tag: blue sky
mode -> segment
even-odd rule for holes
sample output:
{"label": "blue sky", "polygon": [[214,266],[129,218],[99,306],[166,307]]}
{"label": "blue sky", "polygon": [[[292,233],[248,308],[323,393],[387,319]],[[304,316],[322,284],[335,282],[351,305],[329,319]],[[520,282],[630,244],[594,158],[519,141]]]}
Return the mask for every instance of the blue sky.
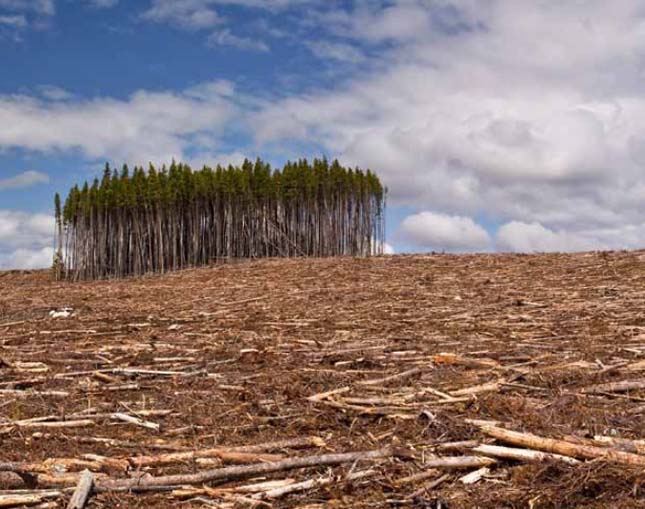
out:
{"label": "blue sky", "polygon": [[645,96],[641,84],[645,60],[645,10],[632,1],[537,2],[523,0],[157,0],[0,0],[0,203],[0,268],[45,266],[51,258],[51,196],[99,173],[105,161],[131,165],[182,159],[196,166],[262,156],[278,165],[290,158],[324,155],[377,171],[389,188],[388,243],[394,251],[560,251],[645,247]]}

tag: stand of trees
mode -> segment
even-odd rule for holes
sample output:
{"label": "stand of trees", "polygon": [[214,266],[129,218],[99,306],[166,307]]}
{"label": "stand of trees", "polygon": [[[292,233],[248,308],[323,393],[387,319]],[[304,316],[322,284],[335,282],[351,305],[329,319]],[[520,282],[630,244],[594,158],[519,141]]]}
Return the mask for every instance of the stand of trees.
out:
{"label": "stand of trees", "polygon": [[363,256],[382,254],[385,234],[385,190],[375,173],[342,167],[337,161],[318,160],[289,162],[280,170],[272,170],[269,164],[257,159],[254,163],[246,159],[240,167],[207,167],[195,172],[186,164],[172,163],[169,168],[135,167],[131,172],[126,165],[119,173],[106,165],[102,178],[71,189],[63,205],[59,196],[55,196],[56,240],[55,270],[58,278],[81,280],[128,276],[167,271],[208,264],[219,259],[264,257],[329,256]]}

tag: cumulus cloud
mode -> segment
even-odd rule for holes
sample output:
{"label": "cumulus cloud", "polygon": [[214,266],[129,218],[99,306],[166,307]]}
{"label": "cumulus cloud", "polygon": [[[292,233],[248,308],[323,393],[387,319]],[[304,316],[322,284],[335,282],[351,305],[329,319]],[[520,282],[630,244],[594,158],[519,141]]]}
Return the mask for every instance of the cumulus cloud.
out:
{"label": "cumulus cloud", "polygon": [[496,242],[498,249],[502,251],[525,252],[547,252],[570,251],[581,251],[592,249],[593,244],[578,236],[567,233],[562,231],[556,232],[549,229],[536,222],[532,223],[526,223],[514,221],[500,227],[496,235]]}
{"label": "cumulus cloud", "polygon": [[39,172],[30,170],[8,178],[0,179],[0,191],[7,190],[29,187],[36,184],[49,182],[49,175]]}
{"label": "cumulus cloud", "polygon": [[3,10],[19,12],[32,12],[43,15],[51,15],[55,14],[55,5],[54,0],[0,0],[0,10]]}
{"label": "cumulus cloud", "polygon": [[491,248],[491,240],[487,231],[481,226],[468,217],[450,215],[427,211],[405,217],[398,232],[401,239],[425,250],[445,251],[454,252],[485,251]]}
{"label": "cumulus cloud", "polygon": [[220,23],[221,19],[218,14],[212,7],[213,2],[206,0],[153,0],[151,7],[141,14],[142,19],[158,23],[166,23],[181,28],[197,30],[212,27]]}
{"label": "cumulus cloud", "polygon": [[353,63],[358,63],[364,60],[365,57],[362,51],[354,46],[346,43],[341,43],[322,40],[320,41],[311,41],[308,45],[313,54],[322,59],[334,60],[342,62]]}
{"label": "cumulus cloud", "polygon": [[116,6],[119,2],[119,0],[84,0],[92,6],[98,8],[110,8]]}
{"label": "cumulus cloud", "polygon": [[586,251],[600,249],[631,249],[643,247],[642,241],[645,236],[645,222],[638,224],[621,225],[614,228],[604,228],[600,229],[571,231],[563,230],[552,230],[536,222],[528,223],[513,221],[501,226],[496,233],[495,240],[496,246],[499,251],[519,252],[549,252]]}
{"label": "cumulus cloud", "polygon": [[11,269],[20,269],[24,270],[33,269],[38,269],[51,267],[53,262],[54,249],[51,247],[44,247],[40,249],[18,249],[8,254],[4,255],[0,252],[0,269],[4,270]]}
{"label": "cumulus cloud", "polygon": [[[584,245],[607,246],[611,232],[624,225],[633,225],[630,235],[638,234],[645,194],[645,93],[640,85],[645,57],[645,11],[632,2],[586,1],[583,8],[579,3],[455,0],[428,3],[420,0],[398,0],[385,7],[379,2],[359,4],[353,9],[328,9],[315,15],[312,22],[324,21],[335,38],[373,48],[379,57],[371,60],[372,68],[330,90],[312,91],[267,104],[254,123],[258,143],[277,144],[295,140],[318,144],[348,162],[375,169],[389,186],[391,203],[473,217],[482,214],[500,223],[537,223],[557,234],[568,235],[584,230]],[[565,244],[577,249],[579,242],[568,239]],[[645,246],[645,235],[635,244]]]}
{"label": "cumulus cloud", "polygon": [[207,42],[211,47],[220,46],[230,46],[242,50],[246,50],[264,52],[268,52],[269,48],[267,44],[262,41],[233,34],[230,29],[222,29],[224,30],[215,31],[208,37]]}
{"label": "cumulus cloud", "polygon": [[23,212],[0,209],[0,245],[10,248],[37,249],[51,245],[54,229],[54,218],[46,214],[31,214]]}
{"label": "cumulus cloud", "polygon": [[223,18],[216,10],[217,5],[228,5],[269,10],[277,10],[297,5],[311,3],[315,0],[153,0],[149,8],[140,15],[143,20],[159,23],[165,23],[179,28],[197,30],[211,28],[224,22]]}
{"label": "cumulus cloud", "polygon": [[11,127],[0,128],[0,148],[20,147],[25,149],[43,151],[80,149],[88,158],[105,158],[118,159],[144,164],[148,161],[165,161],[183,156],[193,137],[205,132],[214,135],[226,124],[235,109],[231,96],[231,85],[226,82],[213,82],[179,92],[159,92],[137,91],[124,101],[104,97],[86,100],[54,102],[29,96],[0,96],[0,125]]}
{"label": "cumulus cloud", "polygon": [[23,15],[0,15],[0,25],[3,25],[16,28],[22,28],[27,26],[27,18]]}
{"label": "cumulus cloud", "polygon": [[24,212],[0,209],[0,269],[26,269],[41,268],[51,266],[54,252],[52,245],[55,221],[53,217],[46,214],[32,214]]}

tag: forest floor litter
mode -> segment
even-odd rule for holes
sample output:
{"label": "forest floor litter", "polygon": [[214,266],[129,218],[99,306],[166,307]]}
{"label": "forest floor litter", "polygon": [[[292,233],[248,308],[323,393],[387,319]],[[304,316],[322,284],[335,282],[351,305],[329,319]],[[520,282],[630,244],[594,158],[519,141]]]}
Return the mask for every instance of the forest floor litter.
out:
{"label": "forest floor litter", "polygon": [[53,282],[49,271],[0,272],[0,507],[76,508],[131,507],[296,508],[392,507],[453,508],[645,508],[645,251],[538,255],[423,255],[367,258],[265,260],[231,263],[143,278],[79,283]]}

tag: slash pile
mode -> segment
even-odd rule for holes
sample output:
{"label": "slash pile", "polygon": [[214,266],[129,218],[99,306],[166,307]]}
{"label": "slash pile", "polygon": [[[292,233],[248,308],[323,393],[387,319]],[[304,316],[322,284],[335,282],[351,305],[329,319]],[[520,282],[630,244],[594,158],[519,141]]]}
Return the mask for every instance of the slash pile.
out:
{"label": "slash pile", "polygon": [[645,508],[645,252],[563,255],[444,255],[256,261],[183,271],[159,277],[80,283],[52,282],[49,272],[0,272],[0,507],[294,507],[557,508]]}

